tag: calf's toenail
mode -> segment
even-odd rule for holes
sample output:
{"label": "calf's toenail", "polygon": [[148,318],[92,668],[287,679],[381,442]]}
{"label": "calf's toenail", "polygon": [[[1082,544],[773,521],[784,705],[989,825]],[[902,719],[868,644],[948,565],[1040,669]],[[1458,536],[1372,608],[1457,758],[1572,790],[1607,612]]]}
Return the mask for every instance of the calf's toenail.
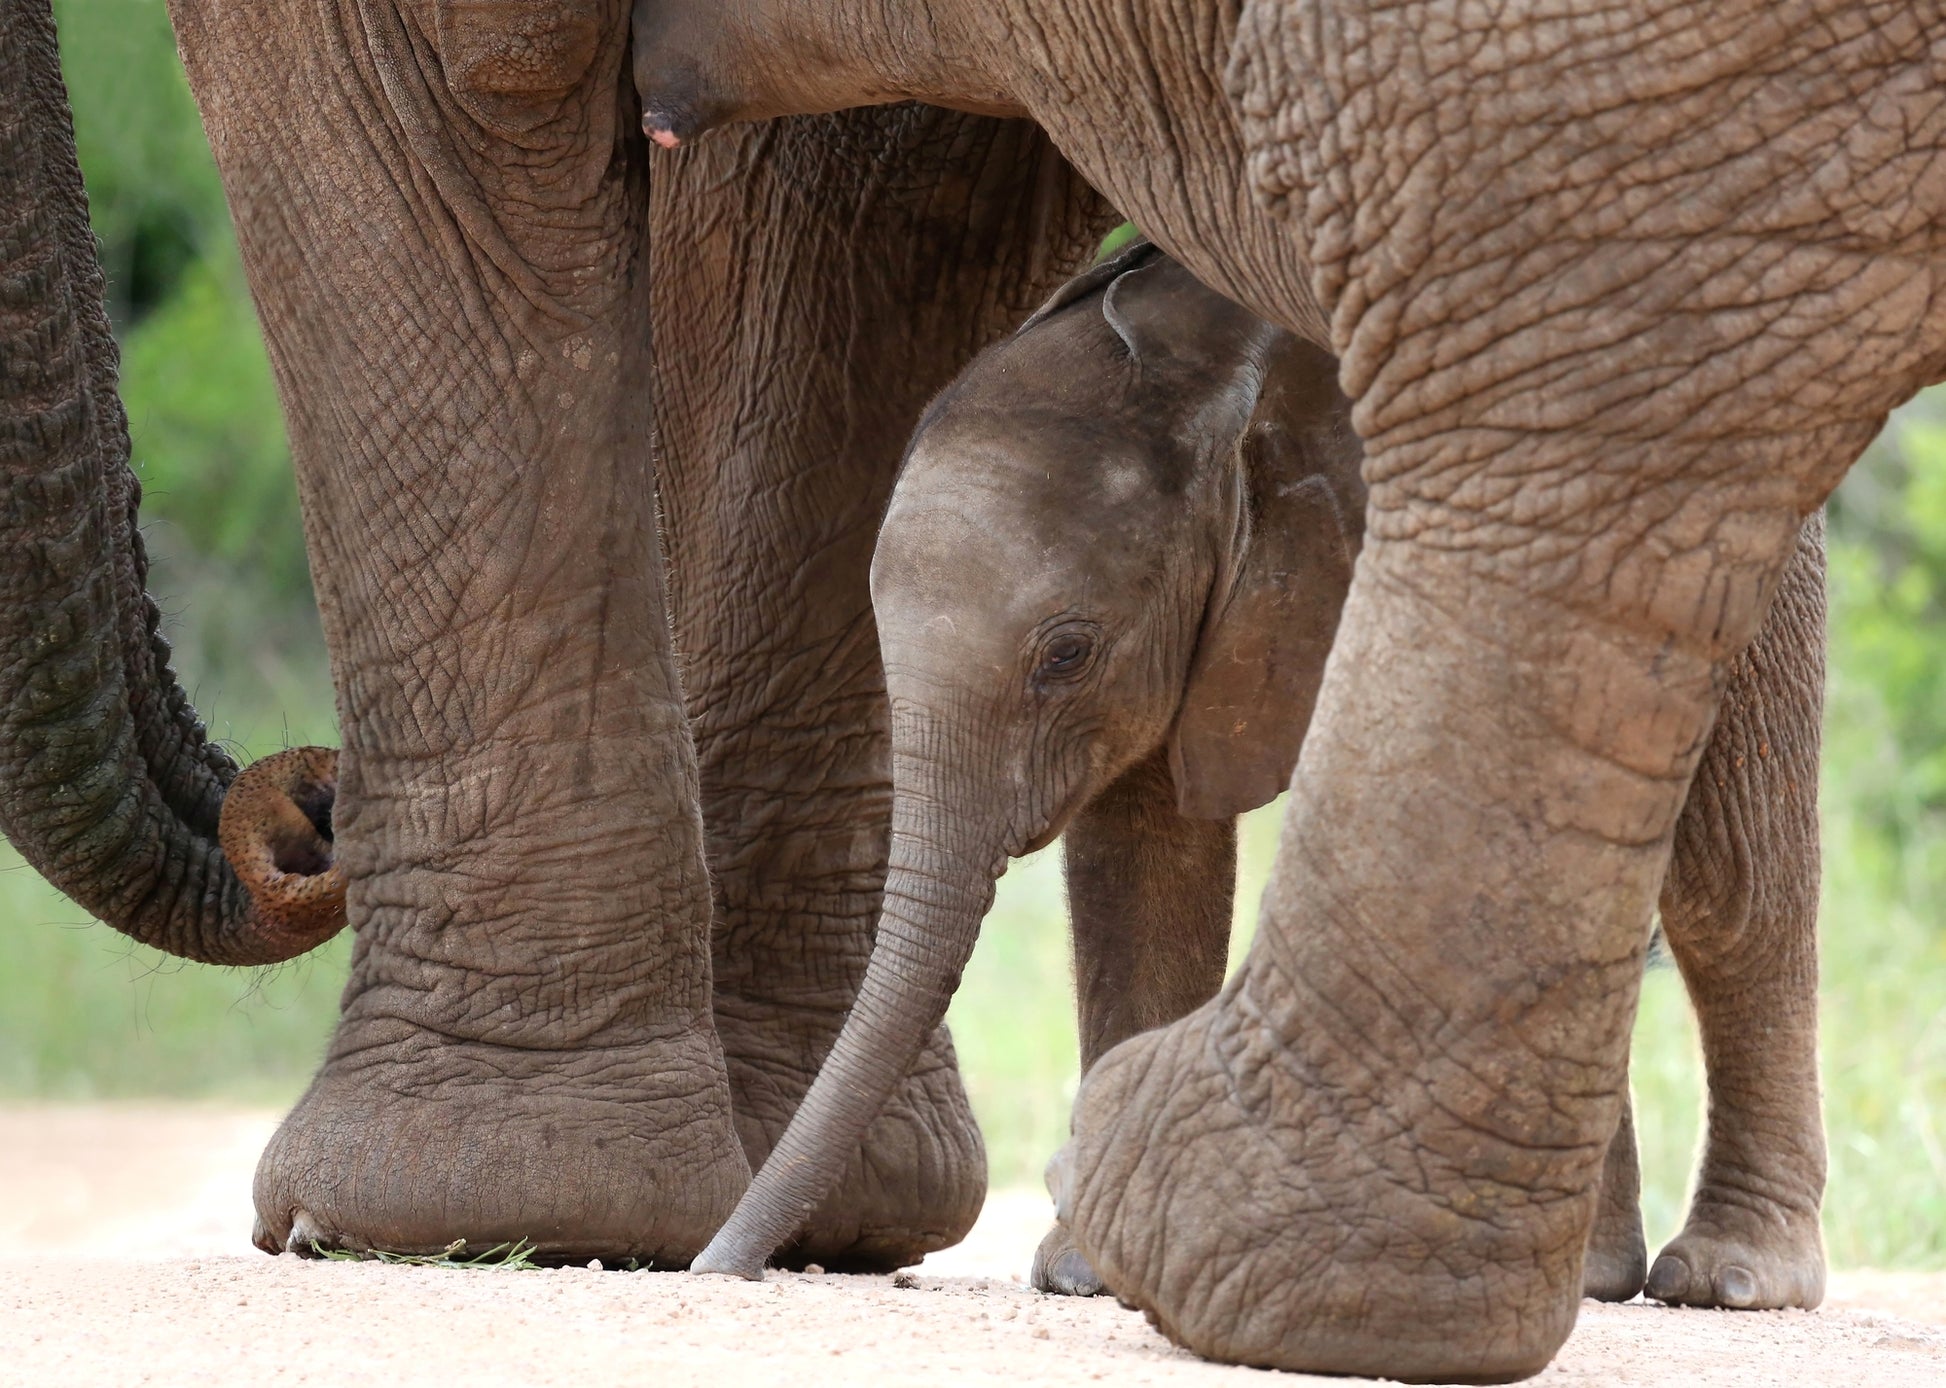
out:
{"label": "calf's toenail", "polygon": [[1722,1269],[1718,1279],[1718,1289],[1724,1305],[1739,1308],[1747,1308],[1755,1304],[1757,1297],[1757,1289],[1753,1272],[1740,1266],[1731,1265]]}
{"label": "calf's toenail", "polygon": [[1680,1258],[1666,1254],[1657,1259],[1652,1269],[1645,1289],[1648,1295],[1659,1300],[1668,1300],[1681,1296],[1686,1290],[1689,1278],[1686,1264]]}

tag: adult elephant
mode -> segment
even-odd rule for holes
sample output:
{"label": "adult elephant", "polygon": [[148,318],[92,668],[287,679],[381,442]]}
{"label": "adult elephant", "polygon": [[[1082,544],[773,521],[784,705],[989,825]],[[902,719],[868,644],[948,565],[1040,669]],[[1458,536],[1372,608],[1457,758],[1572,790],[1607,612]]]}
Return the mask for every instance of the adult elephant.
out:
{"label": "adult elephant", "polygon": [[[147,596],[125,426],[46,0],[0,1],[0,414],[6,602],[0,606],[0,820],[27,858],[112,925],[189,958],[257,964],[298,953],[348,920],[358,936],[342,1016],[321,1072],[266,1152],[256,1183],[261,1246],[417,1249],[527,1237],[546,1255],[685,1263],[723,1219],[809,1083],[862,975],[883,870],[888,796],[883,704],[866,580],[874,526],[906,433],[926,398],[1082,261],[1114,216],[1028,123],[909,107],[776,124],[686,155],[649,157],[624,65],[628,19],[622,5],[180,0],[172,17],[232,208],[288,420],[345,742],[341,755],[302,753],[237,777],[176,686]],[[978,1211],[984,1164],[943,1032],[936,1033],[796,1256],[884,1267],[954,1240]],[[666,592],[650,434],[658,433],[672,582]],[[669,610],[694,703],[695,735],[678,684]]]}
{"label": "adult elephant", "polygon": [[[838,0],[640,0],[635,61],[648,126],[666,144],[734,119],[913,97],[1037,117],[1079,169],[1203,279],[1336,352],[1366,452],[1367,533],[1302,757],[1253,952],[1217,1000],[1106,1055],[1081,1088],[1062,1210],[1111,1288],[1194,1349],[1246,1363],[1423,1379],[1516,1377],[1540,1368],[1572,1327],[1604,1151],[1617,1128],[1642,955],[1676,823],[1732,664],[1762,623],[1801,526],[1899,402],[1946,371],[1946,105],[1939,5],[1638,1],[1612,6],[1370,6],[1327,0],[943,3],[919,8]],[[803,1163],[840,1096],[815,1089],[707,1265],[745,1271],[746,1234],[799,1212]],[[964,878],[924,863],[886,923],[954,910]],[[863,990],[894,993],[908,941],[900,935]]]}

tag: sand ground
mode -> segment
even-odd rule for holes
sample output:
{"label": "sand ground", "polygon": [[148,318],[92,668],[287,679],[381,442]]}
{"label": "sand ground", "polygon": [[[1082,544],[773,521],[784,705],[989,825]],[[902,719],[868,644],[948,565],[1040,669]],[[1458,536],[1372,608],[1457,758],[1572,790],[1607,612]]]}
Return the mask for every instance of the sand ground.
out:
{"label": "sand ground", "polygon": [[[1039,1192],[996,1191],[971,1239],[901,1278],[774,1274],[761,1285],[675,1274],[629,1274],[578,1268],[537,1272],[459,1271],[265,1258],[248,1247],[250,1172],[276,1117],[260,1112],[157,1106],[0,1109],[0,1385],[102,1385],[419,1384],[600,1385],[861,1384],[865,1385],[1234,1384],[1239,1388],[1333,1382],[1206,1364],[1176,1349],[1113,1301],[1039,1297],[1019,1280],[1048,1215]],[[1586,1303],[1574,1337],[1536,1384],[1703,1385],[1720,1388],[1946,1385],[1946,1274],[1839,1273],[1827,1306],[1815,1313],[1728,1313]]]}

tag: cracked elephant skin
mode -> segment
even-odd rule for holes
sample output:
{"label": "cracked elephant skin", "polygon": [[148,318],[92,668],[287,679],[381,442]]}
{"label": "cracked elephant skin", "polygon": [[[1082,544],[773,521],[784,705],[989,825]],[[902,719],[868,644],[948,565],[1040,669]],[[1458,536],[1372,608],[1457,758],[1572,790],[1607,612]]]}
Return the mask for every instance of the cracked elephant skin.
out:
{"label": "cracked elephant skin", "polygon": [[[264,1154],[256,1182],[261,1247],[421,1250],[526,1237],[550,1260],[598,1256],[683,1265],[725,1217],[815,1070],[861,976],[884,865],[888,795],[884,706],[866,584],[872,525],[922,402],[1081,263],[1114,216],[1029,122],[909,106],[786,122],[682,156],[650,155],[624,65],[628,19],[621,5],[180,0],[171,15],[229,199],[287,418],[345,746],[269,764],[246,786],[181,695],[147,595],[125,428],[47,4],[0,5],[0,268],[8,573],[4,827],[33,862],[107,921],[185,957],[244,964],[289,957],[348,922],[357,937],[340,1019],[321,1071]],[[982,1150],[940,1030],[793,1255],[842,1267],[906,1263],[964,1233],[984,1193]]]}
{"label": "cracked elephant skin", "polygon": [[[923,7],[840,0],[637,0],[633,56],[646,126],[664,143],[696,142],[722,123],[910,98],[1035,117],[1082,174],[1207,284],[1334,353],[1365,451],[1366,534],[1317,701],[1253,947],[1238,975],[1206,1006],[1103,1055],[1078,1094],[1062,1204],[1077,1243],[1116,1292],[1191,1349],[1237,1363],[1426,1380],[1521,1378],[1544,1366],[1572,1327],[1605,1163],[1624,1108],[1626,1048],[1650,920],[1719,707],[1782,585],[1802,528],[1896,405],[1946,372],[1946,20],[1937,0],[1581,7],[1353,4],[1332,0],[942,3]],[[1700,1248],[1651,1276],[1676,1299],[1737,1301],[1750,1287]]]}
{"label": "cracked elephant skin", "polygon": [[[790,1173],[832,1180],[876,1094],[917,1052],[972,950],[999,863],[1060,833],[1064,841],[1083,1073],[1117,1043],[1182,1017],[1215,995],[1225,975],[1235,869],[1234,815],[1267,802],[1290,778],[1361,538],[1361,452],[1330,357],[1213,293],[1141,242],[1069,283],[1017,334],[983,353],[926,412],[888,507],[875,558],[875,602],[894,709],[894,878],[877,940],[889,986],[865,991],[795,1127]],[[1660,904],[1665,937],[1685,976],[1705,1034],[1712,1103],[1704,1169],[1686,1227],[1651,1269],[1646,1258],[1632,1121],[1626,1111],[1609,1147],[1582,1280],[1585,1295],[1737,1306],[1816,1306],[1825,1279],[1818,1215],[1825,1165],[1816,1066],[1817,781],[1824,632],[1822,523],[1811,519],[1758,637],[1739,659],[1679,825]],[[1107,1288],[1058,1224],[1034,1258],[1039,1289],[1093,1295]],[[964,878],[961,913],[905,915],[933,873]],[[758,1260],[787,1230],[772,1229],[750,1251]],[[977,580],[990,572],[1014,576],[1004,589]],[[741,1211],[718,1241],[741,1238]]]}

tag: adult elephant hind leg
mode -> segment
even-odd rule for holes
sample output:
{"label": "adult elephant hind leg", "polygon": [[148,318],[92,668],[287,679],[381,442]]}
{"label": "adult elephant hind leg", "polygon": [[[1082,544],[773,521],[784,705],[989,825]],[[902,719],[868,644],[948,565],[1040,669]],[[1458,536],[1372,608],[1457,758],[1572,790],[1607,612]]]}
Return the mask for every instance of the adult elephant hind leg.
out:
{"label": "adult elephant hind leg", "polygon": [[[1159,750],[1113,783],[1078,815],[1062,837],[1073,948],[1082,1074],[1110,1049],[1140,1032],[1174,1021],[1211,999],[1221,986],[1227,962],[1236,872],[1236,820],[1196,820],[1181,816],[1166,753]],[[1056,1222],[1036,1250],[1029,1281],[1037,1290],[1066,1295],[1097,1295],[1107,1290],[1066,1227]]]}
{"label": "adult elephant hind leg", "polygon": [[1826,1268],[1818,1218],[1826,1171],[1817,1064],[1817,922],[1820,864],[1817,812],[1825,622],[1822,522],[1814,517],[1807,526],[1759,637],[1734,664],[1717,723],[1679,823],[1661,906],[1665,932],[1697,1012],[1707,1070],[1710,1109],[1703,1163],[1684,1229],[1658,1256],[1648,1279],[1648,1295],[1670,1303],[1741,1308],[1816,1307],[1823,1295]]}
{"label": "adult elephant hind leg", "polygon": [[[659,467],[672,563],[672,610],[700,755],[703,811],[715,897],[715,1015],[729,1067],[739,1133],[752,1166],[761,1164],[790,1121],[844,1021],[866,969],[885,871],[891,798],[887,709],[867,579],[880,518],[908,438],[926,404],[978,350],[1018,322],[1082,262],[1116,219],[1030,124],[903,106],[728,129],[655,163],[652,202]],[[963,1237],[985,1198],[985,1159],[945,1030],[939,1028],[867,1134],[840,1184],[779,1259],[864,1270],[901,1266]]]}

